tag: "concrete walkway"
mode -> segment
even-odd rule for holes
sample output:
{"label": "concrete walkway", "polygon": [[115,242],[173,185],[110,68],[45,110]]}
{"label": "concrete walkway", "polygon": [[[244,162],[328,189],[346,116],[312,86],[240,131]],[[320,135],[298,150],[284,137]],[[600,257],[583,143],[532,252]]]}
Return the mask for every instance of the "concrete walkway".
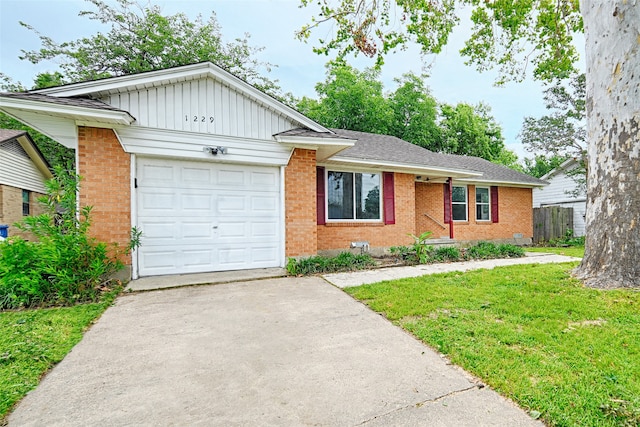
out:
{"label": "concrete walkway", "polygon": [[[8,419],[9,426],[169,426],[186,425],[219,426],[423,426],[543,426],[526,413],[405,332],[319,277],[292,278],[288,277],[131,293],[120,296],[70,353],[21,402]],[[340,287],[444,270],[444,265],[381,269],[376,271],[326,276]],[[190,280],[172,281],[169,275],[160,281],[148,281],[138,289],[152,289],[153,284],[172,287]],[[526,257],[527,262],[561,262],[573,259],[566,257]],[[503,264],[495,261],[476,264],[480,269]],[[275,270],[264,274],[282,274]],[[456,266],[469,269],[471,264]]]}
{"label": "concrete walkway", "polygon": [[431,274],[459,271],[465,271],[477,269],[491,269],[499,266],[503,266],[538,263],[539,264],[569,262],[582,260],[580,258],[544,253],[527,252],[525,257],[519,258],[496,259],[423,265],[396,267],[390,267],[372,270],[327,274],[322,276],[328,281],[338,287],[342,288],[374,283],[382,281],[421,276]]}

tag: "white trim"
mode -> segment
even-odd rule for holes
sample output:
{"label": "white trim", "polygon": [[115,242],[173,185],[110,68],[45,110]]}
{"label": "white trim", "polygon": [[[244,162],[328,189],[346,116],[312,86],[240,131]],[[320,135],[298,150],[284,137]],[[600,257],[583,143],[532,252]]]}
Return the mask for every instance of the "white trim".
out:
{"label": "white trim", "polygon": [[[475,222],[492,222],[492,214],[491,210],[492,208],[491,191],[491,187],[479,186],[475,186],[474,191],[475,201],[474,199],[475,213]],[[486,203],[481,203],[481,205],[488,205],[489,208],[488,219],[478,219],[478,212],[477,191],[479,189],[486,189],[489,201]]]}
{"label": "white trim", "polygon": [[546,174],[541,177],[540,179],[545,180],[552,178],[559,173],[565,172],[569,170],[569,166],[571,166],[574,164],[578,165],[578,160],[573,157],[568,159],[561,164],[556,168],[550,171]]}
{"label": "white trim", "polygon": [[284,166],[280,166],[280,227],[281,231],[280,236],[280,249],[281,255],[280,264],[281,268],[286,266],[286,222],[286,200],[285,177],[285,172],[286,166],[282,165]]}
{"label": "white trim", "polygon": [[[457,185],[454,183],[452,184],[451,201],[451,219],[455,222],[469,222],[469,208],[468,185]],[[465,188],[465,207],[466,205],[465,214],[465,219],[463,220],[458,219],[458,220],[454,219],[454,211],[453,206],[463,204],[460,202],[455,202],[453,199],[453,187]]]}
{"label": "white trim", "polygon": [[324,163],[328,165],[335,164],[340,164],[345,165],[339,167],[347,167],[351,165],[357,165],[361,167],[366,167],[370,170],[380,170],[398,172],[419,175],[424,175],[429,174],[440,177],[446,177],[465,178],[478,177],[483,176],[481,172],[458,169],[451,169],[439,167],[433,167],[417,164],[411,164],[391,162],[376,160],[365,160],[342,157],[337,156]]}
{"label": "white trim", "polygon": [[[325,224],[340,223],[350,223],[354,224],[367,223],[380,223],[384,224],[383,211],[384,208],[383,203],[382,183],[383,179],[382,172],[378,171],[360,171],[332,169],[325,167],[324,172],[325,194],[325,198],[324,202],[325,206]],[[353,219],[329,218],[329,207],[328,203],[329,195],[329,187],[328,176],[329,172],[350,173],[354,175],[353,180],[352,197],[353,195]],[[355,174],[374,174],[379,176],[379,219],[359,219],[355,218],[356,214],[356,185]]]}
{"label": "white trim", "polygon": [[61,117],[70,118],[79,121],[84,120],[90,122],[103,124],[108,124],[131,125],[136,120],[127,112],[75,106],[39,101],[16,98],[4,97],[0,96],[0,107],[13,109]]}
{"label": "white trim", "polygon": [[[292,149],[274,142],[276,141],[190,132],[147,128],[131,127],[114,129],[123,146],[125,152],[148,156],[207,161],[221,163],[236,163],[275,166],[287,165],[291,155]],[[223,146],[228,149],[225,154],[212,155],[202,150],[208,146]]]}
{"label": "white trim", "polygon": [[[131,196],[130,198],[131,208],[131,227],[137,227],[137,199],[136,184],[137,162],[136,155],[131,153],[130,158],[131,165],[130,176],[130,184],[131,188],[130,192]],[[138,249],[134,248],[131,254],[132,267],[131,276],[132,281],[139,278],[138,270]]]}
{"label": "white trim", "polygon": [[458,182],[465,185],[477,185],[484,186],[491,185],[526,188],[543,187],[548,185],[548,183],[530,183],[518,182],[495,180],[488,180],[465,178],[456,178],[453,183]]}
{"label": "white trim", "polygon": [[107,94],[126,92],[143,87],[153,87],[177,82],[209,77],[216,79],[231,87],[236,88],[268,107],[292,119],[310,129],[320,132],[330,132],[329,130],[290,107],[257,89],[239,78],[219,67],[209,62],[200,63],[131,75],[122,76],[37,90],[32,92],[64,97],[88,95],[101,96]]}

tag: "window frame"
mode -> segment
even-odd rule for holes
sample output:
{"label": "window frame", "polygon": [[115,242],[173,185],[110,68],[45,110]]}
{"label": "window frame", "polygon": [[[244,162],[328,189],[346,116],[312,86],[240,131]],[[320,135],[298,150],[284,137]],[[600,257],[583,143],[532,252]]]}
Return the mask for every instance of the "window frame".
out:
{"label": "window frame", "polygon": [[[22,216],[29,216],[31,213],[31,208],[30,210],[31,202],[31,192],[28,190],[22,189]],[[26,197],[26,202],[25,199],[25,195]]]}
{"label": "window frame", "polygon": [[[468,185],[452,185],[451,198],[451,217],[452,221],[457,222],[469,222],[468,201]],[[465,195],[465,199],[464,203],[462,202],[458,202],[454,201],[453,189],[457,187],[460,188],[464,188]],[[454,208],[453,210],[454,205],[465,205],[464,213],[465,211],[465,219],[455,219],[454,216]]]}
{"label": "window frame", "polygon": [[[325,223],[383,223],[384,219],[383,188],[383,172],[379,171],[361,170],[332,169],[325,167],[324,175],[325,193],[324,197],[325,213]],[[329,172],[338,173],[350,173],[353,177],[353,218],[349,219],[329,218]],[[378,218],[374,219],[355,219],[356,213],[356,174],[363,174],[378,175],[379,202],[378,205]]]}
{"label": "window frame", "polygon": [[[475,205],[476,213],[475,217],[476,221],[481,222],[492,222],[491,191],[490,187],[476,186],[475,189],[475,198],[476,196]],[[487,194],[488,201],[486,203],[478,202],[477,196],[478,194],[478,189],[486,190]],[[488,206],[488,215],[486,219],[477,218],[480,211],[481,212],[478,208],[480,206],[484,206],[484,205]]]}

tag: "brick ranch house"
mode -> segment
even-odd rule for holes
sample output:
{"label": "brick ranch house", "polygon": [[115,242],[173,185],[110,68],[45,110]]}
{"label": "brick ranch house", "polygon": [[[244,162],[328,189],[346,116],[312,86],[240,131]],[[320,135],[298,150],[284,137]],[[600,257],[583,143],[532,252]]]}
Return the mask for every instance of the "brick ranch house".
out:
{"label": "brick ranch house", "polygon": [[0,226],[7,231],[8,236],[18,236],[28,239],[34,238],[29,233],[24,232],[13,225],[29,215],[38,215],[42,213],[41,207],[36,200],[46,192],[44,182],[52,177],[50,166],[27,132],[19,130],[0,129]]}
{"label": "brick ranch house", "polygon": [[532,188],[546,184],[539,180],[478,158],[434,153],[393,137],[326,128],[209,62],[168,69],[61,86],[24,93],[0,93],[0,109],[76,151],[78,170],[83,177],[79,203],[94,206],[92,233],[104,241],[126,244],[132,225],[143,231],[142,244],[129,260],[132,277],[284,266],[288,257],[306,256],[333,250],[347,250],[354,241],[367,241],[373,250],[412,242],[410,235],[432,230],[435,236],[459,241],[486,240],[530,241],[532,234]]}

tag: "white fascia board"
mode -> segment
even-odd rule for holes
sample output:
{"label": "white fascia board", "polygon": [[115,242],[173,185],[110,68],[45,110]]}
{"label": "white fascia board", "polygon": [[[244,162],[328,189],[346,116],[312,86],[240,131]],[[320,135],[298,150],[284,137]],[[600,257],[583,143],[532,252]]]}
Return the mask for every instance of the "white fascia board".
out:
{"label": "white fascia board", "polygon": [[546,174],[539,179],[546,180],[553,178],[556,175],[563,172],[568,171],[571,165],[572,166],[578,163],[577,159],[572,157],[568,159],[556,168],[552,170]]}
{"label": "white fascia board", "polygon": [[422,165],[390,162],[375,160],[369,160],[342,158],[330,158],[327,164],[335,164],[347,166],[352,165],[358,167],[365,167],[371,169],[383,169],[387,170],[420,175],[431,174],[442,177],[466,178],[473,177],[481,177],[482,173],[468,170],[444,168],[438,167],[433,167]]}
{"label": "white fascia board", "polygon": [[288,117],[306,127],[315,131],[332,133],[331,131],[305,116],[299,112],[259,90],[230,73],[211,63],[200,63],[133,75],[122,76],[32,91],[36,93],[66,97],[88,95],[100,96],[107,93],[122,92],[143,87],[150,87],[174,83],[178,81],[195,79],[205,77],[211,77],[219,80],[228,86],[237,89],[270,108]]}
{"label": "white fascia board", "polygon": [[298,148],[316,149],[320,147],[336,147],[348,148],[353,146],[357,140],[345,138],[329,138],[315,137],[293,136],[286,136],[276,135],[274,137],[276,141],[284,145],[292,146]]}
{"label": "white fascia board", "polygon": [[343,138],[331,138],[313,137],[297,136],[275,135],[274,137],[277,142],[286,147],[316,150],[316,160],[321,161],[330,158],[343,150],[353,146],[357,141],[353,139]]}
{"label": "white fascia board", "polygon": [[31,159],[33,163],[46,179],[50,179],[54,177],[53,176],[51,170],[47,167],[46,160],[44,159],[39,151],[35,146],[32,140],[27,133],[18,137],[17,139],[19,143]]}
{"label": "white fascia board", "polygon": [[53,116],[73,119],[77,121],[84,121],[98,123],[118,125],[131,125],[135,120],[129,113],[122,111],[118,111],[97,109],[37,101],[13,98],[0,97],[0,109],[7,108],[31,112]]}
{"label": "white fascia board", "polygon": [[493,185],[500,186],[517,187],[526,188],[543,187],[549,184],[547,183],[529,183],[509,181],[497,180],[489,180],[475,179],[461,178],[457,180],[466,185],[472,185],[489,186]]}

